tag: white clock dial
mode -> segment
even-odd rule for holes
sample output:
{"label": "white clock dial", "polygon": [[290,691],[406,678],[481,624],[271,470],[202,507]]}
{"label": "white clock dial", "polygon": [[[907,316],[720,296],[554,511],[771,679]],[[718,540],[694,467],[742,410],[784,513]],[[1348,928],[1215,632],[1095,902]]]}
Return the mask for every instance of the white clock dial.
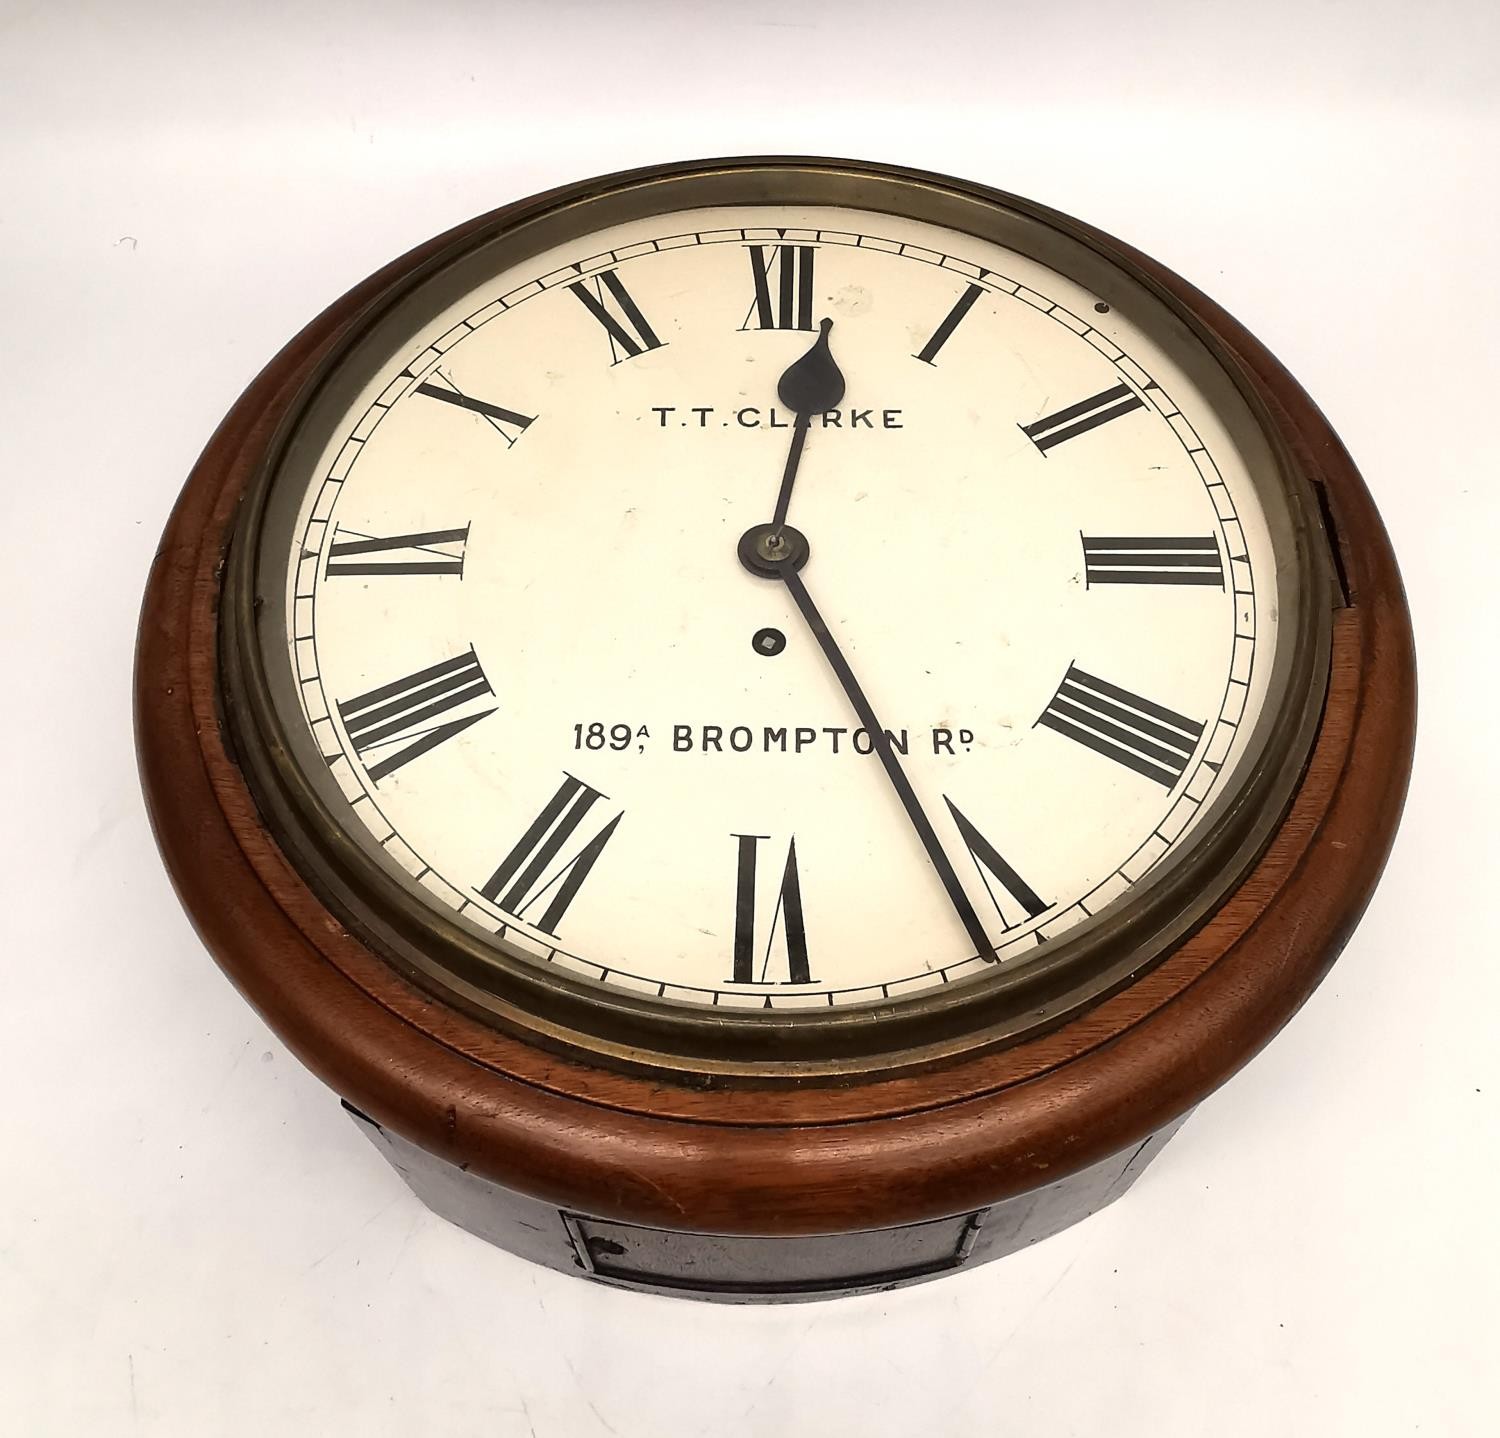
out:
{"label": "white clock dial", "polygon": [[[912,219],[849,208],[738,206],[663,214],[599,231],[489,276],[393,344],[317,445],[294,452],[275,481],[281,543],[261,548],[262,641],[279,671],[283,729],[341,823],[376,862],[495,949],[573,976],[696,1006],[820,1009],[900,997],[1033,962],[1090,917],[1150,885],[1248,775],[1278,632],[1278,557],[1257,480],[1269,461],[1252,431],[1226,422],[1179,355],[1069,277],[989,242]],[[783,523],[773,521],[793,447],[799,447]]]}

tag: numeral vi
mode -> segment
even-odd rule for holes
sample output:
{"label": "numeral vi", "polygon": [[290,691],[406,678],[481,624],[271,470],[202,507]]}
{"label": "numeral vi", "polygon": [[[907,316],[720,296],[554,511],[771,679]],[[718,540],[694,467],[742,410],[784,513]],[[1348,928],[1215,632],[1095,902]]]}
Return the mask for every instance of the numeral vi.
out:
{"label": "numeral vi", "polygon": [[788,978],[779,982],[802,984],[814,982],[811,978],[794,837],[790,840],[763,951],[758,950],[756,931],[758,845],[769,836],[736,834],[738,849],[732,982],[744,984],[778,982],[768,977],[772,951],[779,932],[784,940]]}

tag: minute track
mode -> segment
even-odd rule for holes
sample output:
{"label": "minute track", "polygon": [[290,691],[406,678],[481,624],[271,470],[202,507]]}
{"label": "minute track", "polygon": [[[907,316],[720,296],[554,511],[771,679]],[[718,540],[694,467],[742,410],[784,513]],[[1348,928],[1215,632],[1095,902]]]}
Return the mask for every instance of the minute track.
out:
{"label": "minute track", "polygon": [[[353,527],[358,523],[363,533],[377,535],[393,535],[404,532],[409,533],[424,533],[436,531],[439,524],[455,522],[451,509],[447,514],[433,514],[429,509],[400,514],[396,522],[392,523],[390,519],[378,514],[373,515],[365,513],[357,509],[345,509],[348,503],[359,504],[361,491],[356,487],[347,491],[353,498],[349,501],[340,500],[337,507],[338,518],[328,525],[331,530],[335,522],[346,526],[339,535],[339,541],[342,542],[352,537]],[[1072,912],[1082,914],[1085,910],[1082,901],[1075,910],[1069,904],[1073,891],[1069,891],[1059,894],[1054,893],[1045,865],[1038,866],[1033,848],[1027,843],[1018,843],[1013,836],[1008,837],[1004,831],[1006,827],[1003,823],[998,826],[1002,831],[995,836],[1008,853],[1014,844],[1020,865],[1029,878],[1034,878],[1049,899],[1056,897],[1059,901],[1056,907],[1048,911],[1047,915],[1034,919],[1029,918],[1023,919],[1021,925],[1016,932],[1017,937],[1021,936],[1022,930],[1029,931],[1035,930],[1045,923],[1049,930],[1049,936],[1054,925],[1061,921],[1064,927],[1067,921],[1065,916]],[[610,255],[619,265],[621,275],[632,291],[640,299],[642,312],[650,317],[657,326],[662,340],[666,340],[670,337],[674,343],[682,346],[684,359],[686,359],[686,350],[685,339],[691,337],[684,334],[682,323],[684,316],[680,314],[674,314],[669,306],[662,306],[660,289],[654,289],[650,282],[638,282],[633,276],[634,272],[633,267],[639,259],[645,259],[650,257],[643,255],[626,254]],[[962,336],[966,350],[971,346],[982,342],[984,335],[982,330],[971,328],[981,322],[987,314],[991,314],[997,304],[1002,307],[1024,303],[1028,308],[1039,311],[1044,317],[1053,320],[1060,319],[1065,312],[1053,302],[1043,305],[1030,296],[1015,295],[1001,284],[992,288],[994,281],[988,281],[984,287],[988,292],[988,296],[982,305],[976,301],[963,322]],[[916,344],[909,341],[901,349],[902,355],[907,356],[922,342],[923,330],[929,328],[933,322],[933,317],[943,315],[945,306],[950,310],[953,303],[953,297],[965,293],[965,285],[974,282],[964,270],[954,265],[944,266],[940,258],[936,260],[922,256],[912,255],[911,259],[923,267],[948,268],[961,277],[960,282],[951,288],[941,302],[934,303],[930,310],[916,306],[912,307],[920,312],[913,321],[914,327],[912,333]],[[597,964],[593,959],[585,959],[579,954],[579,961],[589,966],[599,973],[608,972],[609,982],[614,982],[616,978],[627,978],[633,974],[642,980],[652,982],[654,987],[656,983],[665,982],[669,992],[674,986],[670,980],[662,980],[659,975],[650,972],[640,973],[640,965],[632,965],[629,961],[631,957],[629,951],[612,955],[606,947],[600,951]],[[471,360],[468,364],[467,370],[462,359],[463,351],[462,347],[481,331],[489,319],[475,311],[477,317],[473,326],[459,334],[457,342],[459,349],[442,351],[450,357],[442,362],[446,373],[450,363],[454,366],[454,375],[458,383],[464,385],[466,389],[478,389],[481,394],[485,391],[478,377],[480,371]],[[870,985],[857,984],[851,985],[828,979],[819,974],[817,981],[820,999],[824,996],[825,991],[839,995],[838,1002],[844,1004],[848,995],[878,993],[890,988],[890,983]],[[971,902],[995,928],[989,909],[985,907],[984,895],[980,893],[971,876],[963,866],[966,861],[962,847],[956,834],[947,833],[948,844],[954,847],[950,862],[964,874],[963,882],[973,885],[975,891]],[[1128,533],[1128,525],[1122,525],[1119,517],[1103,514],[1080,513],[1080,516],[1085,522],[1083,527],[1091,533],[1111,534]],[[764,832],[780,833],[783,837],[783,842],[792,825],[779,820],[773,815],[768,815],[757,824],[753,813],[745,812],[742,820],[740,815],[731,813],[725,816],[727,823],[732,826],[738,819],[749,826],[758,827]],[[524,386],[518,390],[502,377],[495,386],[500,393],[516,396],[512,402],[519,407],[513,412],[518,413],[522,410],[533,411],[544,407],[537,402],[537,396],[527,391]],[[819,231],[819,243],[830,247],[826,252],[828,259],[827,275],[820,273],[820,279],[824,279],[831,286],[836,285],[840,277],[835,266],[837,255],[836,247],[848,242],[831,233]],[[591,879],[585,889],[578,910],[586,927],[590,917],[590,910],[598,912],[601,902],[601,898],[596,880]],[[612,780],[606,775],[602,775],[595,780],[603,787],[621,795],[628,808],[633,806],[633,792],[625,786],[625,782]],[[597,939],[574,926],[574,948],[586,954],[596,949]],[[804,489],[811,491],[816,481],[814,477],[817,473],[816,465],[808,474],[807,479],[798,481],[799,497],[792,502],[796,507],[795,514],[802,515],[804,502],[812,503],[811,499],[805,502],[801,496]],[[940,360],[936,370],[946,381],[957,372],[957,363],[952,356],[958,352],[943,349],[942,359],[947,359],[949,363],[945,368]],[[935,825],[935,832],[946,832],[948,827],[948,818],[934,792],[933,802],[938,806],[933,814],[930,826]],[[440,869],[434,873],[433,878],[440,877],[443,873],[454,874],[458,872],[451,861],[438,852],[432,856]],[[977,802],[974,791],[965,786],[960,786],[949,789],[967,809],[971,800]],[[794,664],[797,646],[794,633],[789,657],[779,666],[771,666],[786,671],[786,677],[794,677]],[[1224,552],[1226,557],[1224,568],[1229,569],[1227,558],[1231,552],[1237,554],[1244,548],[1244,544],[1232,535],[1225,540]],[[824,443],[831,445],[842,442],[837,434],[826,440],[822,438],[815,438],[810,441],[810,448],[814,455],[821,455]],[[822,567],[810,578],[805,576],[807,586],[822,598],[823,580]],[[1147,406],[1147,413],[1141,417],[1140,423],[1142,427],[1154,427],[1161,405]],[[430,842],[419,826],[410,830],[417,847],[425,851],[430,849]],[[680,400],[687,399],[696,399],[700,396],[690,391],[684,396],[668,393],[649,393],[645,397],[654,400],[659,398]],[[815,883],[808,902],[816,906],[826,901],[827,890]],[[503,315],[515,311],[528,296],[522,296],[511,301],[503,308],[497,308],[492,312],[496,315]],[[1141,527],[1157,534],[1171,534],[1174,528],[1169,524],[1153,523]],[[625,846],[611,863],[618,866],[622,859],[628,863],[632,858],[631,844],[627,839]],[[394,797],[396,811],[392,816],[405,826],[408,821],[400,812],[402,805],[402,793],[398,792]],[[744,645],[744,638],[754,631],[755,624],[762,621],[757,618],[752,618],[750,627],[742,633],[736,630],[735,641],[737,645]],[[1104,382],[1102,377],[1091,385],[1086,384],[1073,391],[1074,394],[1089,394],[1091,390],[1098,391]],[[1206,533],[1208,529],[1207,522],[1199,529],[1195,529],[1190,522],[1182,522],[1180,530],[1182,534]],[[904,713],[895,713],[888,704],[882,706],[887,718],[908,722],[908,715]],[[370,429],[361,427],[357,436],[361,448],[367,446],[372,436]],[[589,416],[576,411],[571,411],[568,421],[569,425],[575,428]],[[578,308],[571,298],[564,297],[562,302],[563,310],[569,314],[578,314]],[[953,965],[941,965],[941,977],[934,977],[934,982],[941,983],[946,981],[952,971]],[[660,263],[664,271],[672,259],[663,250],[652,250],[651,255],[661,255]],[[427,371],[426,362],[414,362],[411,366],[412,375],[419,375]],[[349,477],[347,466],[342,473],[329,477],[342,487]],[[481,912],[487,912],[485,899],[480,898],[477,906],[469,909],[468,912],[471,916]],[[655,730],[662,721],[661,716],[647,713],[635,717],[650,719]],[[665,452],[670,455],[677,450],[687,451],[687,436],[683,436],[682,443],[674,445]],[[492,536],[498,532],[492,527],[487,527],[485,533],[485,544],[490,545],[496,542]],[[481,643],[488,661],[494,639],[484,638]],[[764,340],[771,353],[778,353],[774,348],[776,341],[776,335],[767,335]],[[1008,934],[1002,936],[1004,948],[1008,954],[1012,951],[1013,943],[1012,937]],[[781,342],[795,345],[798,341],[798,336],[783,334],[780,338]],[[719,243],[718,238],[710,239],[706,237],[697,242],[706,249],[710,246]],[[994,942],[986,934],[985,942],[982,946],[987,953],[991,953],[995,947]],[[487,858],[487,864],[480,872],[481,876],[489,871],[489,866],[493,865],[496,856],[492,852]],[[1132,385],[1142,387],[1142,375],[1131,374],[1129,378]],[[1077,528],[1074,528],[1072,543],[1074,557],[1078,554]],[[640,370],[642,374],[660,373],[660,366],[654,371],[649,369],[643,360]],[[899,989],[901,983],[912,981],[922,976],[914,973],[909,979],[893,980]],[[706,310],[701,313],[702,322],[706,325],[714,318]],[[986,829],[990,829],[993,818],[992,812],[988,820],[977,814]],[[375,425],[382,424],[385,415],[377,412],[372,418]],[[571,323],[570,327],[582,328],[587,322],[580,316],[578,320]],[[454,768],[452,756],[439,761],[449,769]],[[924,313],[927,317],[927,325],[920,328],[914,326]],[[513,553],[508,557],[512,568],[516,567],[516,560],[521,557],[518,553]],[[631,822],[636,823],[641,822],[641,810],[638,804],[634,804],[634,811],[638,817]],[[915,360],[908,358],[903,358],[902,362],[915,369],[919,368]],[[938,975],[939,966],[935,965],[925,970],[925,974]],[[818,837],[815,829],[810,831],[809,844],[815,844]],[[977,950],[981,947],[969,932],[970,947]],[[1040,405],[1030,412],[1037,413],[1041,409],[1056,408],[1056,403],[1052,405]],[[805,867],[815,852],[815,848],[809,848],[807,852],[808,858],[803,861]],[[914,772],[911,777],[920,785],[925,782],[925,769],[923,777],[919,778]],[[706,401],[710,399],[718,399],[717,395],[704,392],[701,397]],[[570,911],[569,917],[565,924],[565,928],[579,916]],[[453,752],[461,756],[470,745],[466,739],[464,748],[457,749]],[[1087,336],[1081,337],[1097,350],[1100,346]],[[513,542],[501,532],[500,544],[508,544]],[[312,666],[308,665],[307,677],[315,683],[320,682],[313,679]],[[328,539],[324,538],[321,545],[323,554],[327,554]],[[919,367],[927,373],[934,373],[933,368],[930,364]],[[820,494],[815,502],[820,505],[826,502],[826,495]],[[1201,714],[1208,714],[1213,712],[1206,706],[1195,711]],[[319,531],[315,529],[309,537],[317,544]],[[1085,896],[1091,905],[1095,902],[1090,896],[1095,891],[1091,888]],[[669,712],[665,718],[676,720],[681,714]],[[677,350],[667,350],[666,355],[670,361],[676,354]],[[591,268],[586,261],[583,266],[585,276],[589,275]],[[1072,330],[1075,337],[1079,337],[1079,330],[1071,325],[1064,326]],[[800,856],[804,848],[800,836],[797,845]],[[481,742],[487,747],[492,741],[487,737],[482,737]],[[597,352],[597,344],[603,341],[596,333],[594,348]],[[850,654],[856,665],[860,665],[860,657]],[[386,794],[381,794],[382,801],[390,800],[393,796]],[[475,453],[480,455],[479,441],[475,440]],[[425,524],[418,522],[428,519],[430,514],[433,523]],[[412,557],[415,562],[422,562],[422,556],[416,555]],[[359,463],[357,454],[351,454],[351,459],[357,464]],[[789,231],[790,237],[795,240],[798,236],[795,231]],[[756,337],[752,336],[741,341],[747,344]],[[835,341],[842,332],[841,328],[835,331]],[[575,715],[568,714],[569,728]],[[741,267],[739,283],[743,285],[743,271]],[[1033,710],[1024,717],[1029,720],[1036,711]],[[475,882],[472,873],[466,876],[470,882]],[[1243,576],[1241,583],[1248,584],[1248,576]],[[1199,445],[1195,448],[1201,451],[1206,450],[1206,446]],[[1143,683],[1141,687],[1147,692],[1153,692]],[[767,865],[770,861],[768,856],[761,856]],[[823,521],[819,519],[819,531],[823,530]],[[508,467],[503,473],[508,476],[512,471]],[[362,809],[368,811],[370,804],[363,804]],[[1173,832],[1169,825],[1162,832]],[[544,290],[535,290],[531,293],[542,294]],[[493,732],[497,737],[501,731],[497,728]],[[907,762],[915,764],[921,761],[914,759]],[[957,960],[958,964],[975,961]],[[735,315],[735,319],[742,318],[742,312]],[[344,692],[349,692],[349,687],[346,682]],[[777,861],[779,865],[781,854],[777,853]],[[1008,414],[1004,419],[1013,423]],[[576,282],[577,276],[575,271],[574,279],[568,282]],[[453,592],[457,594],[457,586],[453,585]],[[738,265],[743,266],[745,262],[742,258]],[[389,404],[389,395],[383,396]],[[932,891],[935,896],[938,891],[934,887]],[[399,410],[399,397],[395,402]],[[423,605],[428,602],[424,594]],[[765,618],[770,619],[775,615],[766,615]],[[1246,629],[1247,642],[1250,630]],[[1059,391],[1059,397],[1067,392]],[[1189,404],[1189,412],[1195,412]],[[782,676],[779,672],[776,676],[779,680]],[[896,831],[899,838],[900,832],[899,826]],[[640,829],[633,830],[639,836]],[[471,425],[470,433],[476,432]],[[791,437],[789,433],[782,442]],[[454,431],[462,434],[461,428]],[[376,796],[372,793],[370,797],[374,800]],[[618,717],[632,717],[626,714]],[[819,429],[819,437],[824,433]],[[592,902],[588,901],[592,892]],[[504,835],[507,839],[514,836]],[[824,268],[820,262],[820,271]],[[696,989],[696,985],[687,985]],[[840,327],[844,322],[841,317]],[[382,784],[382,791],[387,787]],[[871,244],[867,238],[866,245]],[[302,657],[299,651],[297,658]],[[1121,363],[1129,363],[1122,359]],[[504,553],[504,549],[496,552]],[[922,881],[930,885],[930,881]],[[808,517],[813,513],[809,510]],[[631,366],[632,371],[637,367]],[[761,237],[756,235],[757,241]],[[807,344],[805,338],[802,343]],[[924,723],[927,716],[923,716]],[[944,885],[945,896],[947,891]],[[540,428],[537,433],[542,433]],[[1118,854],[1114,857],[1118,860]],[[998,887],[995,892],[999,893]],[[816,962],[814,966],[816,972]]]}

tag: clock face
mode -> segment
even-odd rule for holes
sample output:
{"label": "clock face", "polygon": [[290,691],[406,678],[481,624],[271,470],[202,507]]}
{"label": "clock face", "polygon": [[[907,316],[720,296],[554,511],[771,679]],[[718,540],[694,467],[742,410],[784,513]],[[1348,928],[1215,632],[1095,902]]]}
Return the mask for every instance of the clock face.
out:
{"label": "clock face", "polygon": [[545,243],[513,236],[410,292],[371,330],[322,391],[272,476],[256,561],[259,655],[289,754],[332,823],[370,868],[508,973],[532,970],[665,1006],[786,1011],[884,1004],[1022,972],[1088,932],[1191,855],[1262,764],[1278,659],[1296,612],[1296,558],[1269,448],[1231,385],[1195,342],[1101,264],[1085,277],[987,236],[885,209],[764,201],[651,211],[600,224],[584,208]]}

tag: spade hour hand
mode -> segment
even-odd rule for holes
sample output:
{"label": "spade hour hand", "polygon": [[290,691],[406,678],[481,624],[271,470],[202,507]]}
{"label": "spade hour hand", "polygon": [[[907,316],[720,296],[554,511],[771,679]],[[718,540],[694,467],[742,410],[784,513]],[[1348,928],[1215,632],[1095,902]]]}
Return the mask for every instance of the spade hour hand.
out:
{"label": "spade hour hand", "polygon": [[845,378],[832,357],[829,341],[833,321],[829,318],[821,320],[819,336],[810,350],[786,369],[778,383],[778,397],[783,405],[796,416],[793,432],[771,525],[771,534],[779,536],[786,523],[792,493],[812,415],[836,408],[845,393]]}

